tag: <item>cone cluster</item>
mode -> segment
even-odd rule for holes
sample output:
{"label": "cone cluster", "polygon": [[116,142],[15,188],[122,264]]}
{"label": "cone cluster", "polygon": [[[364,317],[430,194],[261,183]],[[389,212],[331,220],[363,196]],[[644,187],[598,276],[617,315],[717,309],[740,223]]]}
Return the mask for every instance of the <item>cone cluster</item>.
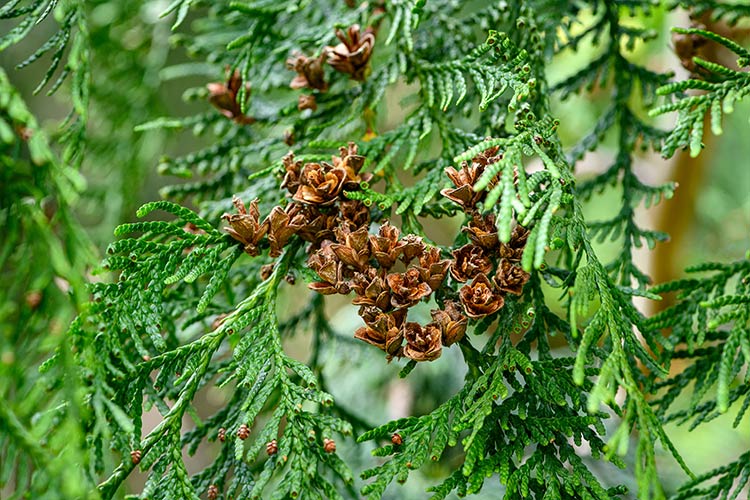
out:
{"label": "cone cluster", "polygon": [[[308,56],[298,51],[294,52],[286,63],[288,69],[297,73],[290,83],[291,89],[310,89],[311,91],[324,92],[328,91],[328,83],[325,78],[325,65],[327,64],[340,73],[349,75],[351,79],[358,81],[365,81],[370,71],[370,62],[375,42],[375,30],[371,28],[362,29],[356,24],[343,31],[337,28],[336,35],[340,43],[334,46],[324,46],[318,56]],[[299,94],[298,105],[298,110],[310,109],[314,111],[318,109],[315,94]]]}
{"label": "cone cluster", "polygon": [[[271,257],[278,257],[294,235],[307,242],[307,266],[318,274],[319,280],[307,286],[324,295],[354,295],[352,303],[358,306],[364,325],[354,333],[354,337],[382,349],[388,358],[405,357],[417,361],[430,361],[440,357],[443,347],[460,341],[465,334],[469,318],[481,318],[497,312],[502,307],[507,293],[520,295],[529,275],[519,265],[528,233],[518,225],[507,244],[500,243],[493,215],[483,215],[476,209],[485,193],[474,191],[474,184],[482,174],[484,167],[492,162],[497,149],[487,150],[457,170],[450,167],[446,172],[456,188],[441,191],[443,195],[457,203],[471,216],[464,230],[470,242],[448,254],[426,243],[418,235],[404,234],[387,220],[371,235],[370,211],[363,202],[345,197],[343,193],[356,191],[372,176],[360,172],[365,162],[354,143],[350,143],[329,161],[303,163],[290,153],[283,158],[284,175],[281,187],[288,191],[290,202],[285,206],[276,206],[262,222],[256,199],[247,206],[240,200],[233,198],[237,213],[222,216],[228,223],[227,232],[242,245],[246,253],[256,256],[267,246]],[[442,300],[442,308],[431,311],[432,321],[424,325],[408,320],[408,309],[423,301],[428,301],[441,287],[449,298]],[[457,295],[444,285],[448,277],[462,285]],[[262,274],[270,275],[272,264],[264,267]]]}

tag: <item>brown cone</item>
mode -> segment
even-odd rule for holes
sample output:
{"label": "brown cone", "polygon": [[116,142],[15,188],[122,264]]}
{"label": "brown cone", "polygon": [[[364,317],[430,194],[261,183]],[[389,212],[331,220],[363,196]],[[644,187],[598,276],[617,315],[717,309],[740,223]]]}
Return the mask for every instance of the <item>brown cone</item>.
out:
{"label": "brown cone", "polygon": [[243,248],[245,252],[252,256],[257,256],[260,252],[257,246],[259,242],[265,235],[269,228],[268,221],[259,224],[259,220],[258,199],[254,199],[246,209],[245,204],[237,197],[233,196],[233,203],[238,212],[237,214],[230,214],[226,213],[221,217],[229,222],[229,227],[225,229],[233,238],[243,244]]}
{"label": "brown cone", "polygon": [[459,294],[462,304],[467,315],[472,318],[480,318],[498,311],[504,304],[504,299],[502,295],[494,289],[494,288],[485,274],[478,274],[471,283],[464,286],[460,289]]}
{"label": "brown cone", "polygon": [[356,24],[347,29],[346,33],[340,30],[336,30],[336,35],[339,39],[342,42],[334,47],[329,46],[324,49],[328,57],[328,64],[338,71],[350,75],[353,80],[364,81],[369,73],[369,62],[375,42],[375,36],[373,30],[369,28],[361,33],[359,25]]}
{"label": "brown cone", "polygon": [[440,329],[435,324],[431,323],[423,327],[417,323],[413,322],[407,322],[403,328],[406,341],[406,345],[403,350],[403,355],[417,362],[426,361],[432,361],[440,357],[442,352],[441,333]]}

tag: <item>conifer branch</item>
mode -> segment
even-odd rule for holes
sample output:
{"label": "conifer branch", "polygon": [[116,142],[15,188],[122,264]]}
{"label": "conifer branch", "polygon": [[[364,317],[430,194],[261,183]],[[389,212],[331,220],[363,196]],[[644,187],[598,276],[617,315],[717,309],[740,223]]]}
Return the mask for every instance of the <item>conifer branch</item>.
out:
{"label": "conifer branch", "polygon": [[[666,138],[662,151],[663,156],[670,157],[681,147],[689,147],[690,154],[693,158],[701,152],[702,146],[704,115],[710,113],[712,134],[719,135],[723,134],[722,123],[722,115],[733,112],[735,102],[742,100],[750,91],[750,78],[746,72],[731,69],[721,64],[702,59],[690,53],[687,61],[692,61],[697,67],[694,77],[686,81],[670,83],[660,87],[656,92],[661,95],[674,95],[678,100],[655,108],[650,112],[653,116],[678,111],[677,123],[671,134]],[[695,28],[673,28],[674,32],[687,37],[704,38],[724,46],[737,55],[737,65],[740,69],[750,66],[750,52],[735,42],[713,32]],[[689,96],[685,93],[690,90],[698,90],[704,93]]]}
{"label": "conifer branch", "polygon": [[[745,92],[745,73],[702,59],[678,54],[695,78],[677,83],[637,62],[634,47],[654,39],[655,32],[626,17],[636,12],[652,16],[650,1],[506,2],[475,3],[411,0],[377,2],[173,1],[162,13],[171,26],[153,22],[152,42],[128,51],[94,20],[103,14],[80,2],[14,0],[0,8],[0,18],[19,19],[10,33],[0,37],[0,50],[18,43],[54,10],[58,29],[20,67],[51,58],[42,87],[59,71],[54,91],[68,74],[74,113],[62,137],[61,161],[6,78],[0,73],[0,163],[5,166],[2,187],[33,201],[0,206],[10,237],[0,248],[1,270],[17,266],[22,285],[10,285],[11,317],[19,353],[38,359],[40,343],[23,344],[25,321],[38,333],[47,326],[29,313],[43,298],[19,295],[39,267],[45,298],[66,278],[76,299],[66,311],[78,314],[39,374],[0,388],[0,400],[27,390],[39,416],[17,403],[0,409],[0,424],[11,430],[1,444],[34,466],[22,479],[32,495],[114,498],[136,466],[148,475],[140,498],[356,498],[378,499],[418,470],[442,460],[451,470],[427,490],[436,499],[479,493],[491,476],[499,479],[507,498],[618,498],[627,492],[613,477],[596,475],[594,463],[632,471],[639,499],[666,497],[657,457],[657,441],[689,477],[675,498],[740,495],[749,478],[745,455],[704,474],[694,475],[663,428],[669,421],[695,427],[737,407],[736,427],[749,409],[750,301],[748,259],[697,266],[702,275],[647,289],[649,278],[634,262],[635,249],[667,238],[636,223],[635,212],[672,195],[675,185],[649,186],[636,175],[636,147],[660,149],[665,156],[686,145],[696,154],[704,114],[711,113],[715,133],[721,132],[721,117]],[[135,212],[140,220],[119,225],[100,269],[105,279],[83,286],[88,259],[69,249],[83,246],[69,208],[84,192],[77,166],[114,164],[138,177],[150,146],[178,130],[199,137],[201,146],[185,155],[160,159],[159,172],[186,180],[160,190],[165,200],[148,203]],[[373,411],[333,398],[341,382],[323,371],[352,349],[400,363],[400,377],[430,377],[424,365],[455,355],[466,375],[454,394],[441,393],[431,411],[377,423]],[[593,90],[609,97],[591,129],[567,152],[559,133],[571,126],[553,115],[553,101]],[[161,81],[205,81],[183,95],[198,108],[193,116],[173,116],[153,97]],[[589,43],[595,47],[581,69],[550,86],[548,60]],[[577,180],[573,170],[587,152],[603,149],[612,129],[615,153],[610,166],[590,179]],[[362,320],[350,333],[327,317],[323,295],[347,295]],[[582,203],[612,186],[620,187],[614,217],[586,220]],[[710,39],[737,53],[739,67],[750,61],[750,52],[735,42],[703,29],[676,30],[689,40]],[[634,297],[655,298],[677,291],[676,305],[647,319],[634,305]],[[732,22],[745,15],[744,6],[701,0],[693,8]],[[642,106],[679,114],[676,129],[662,132],[645,119]],[[436,238],[426,220],[453,216],[460,228],[452,239]],[[376,444],[357,484],[350,447],[367,442]],[[136,188],[123,181],[110,208],[127,210]],[[299,360],[284,351],[286,342],[306,336],[312,346]],[[167,38],[196,61],[168,66]],[[199,403],[203,391],[223,398],[207,416]],[[594,242],[623,242],[615,256],[605,259]],[[213,455],[194,472],[183,457],[198,452]],[[125,30],[140,21],[122,11],[109,13]],[[47,215],[44,192],[62,201],[59,215]],[[85,129],[90,106],[108,127]],[[157,427],[144,435],[144,415],[160,415]],[[672,360],[688,362],[683,372],[669,375]],[[41,246],[50,250],[37,260],[23,255]],[[314,295],[299,299],[298,281]],[[8,484],[7,467],[0,467],[0,486]],[[358,430],[357,444],[342,439]],[[66,461],[78,469],[68,479]]]}

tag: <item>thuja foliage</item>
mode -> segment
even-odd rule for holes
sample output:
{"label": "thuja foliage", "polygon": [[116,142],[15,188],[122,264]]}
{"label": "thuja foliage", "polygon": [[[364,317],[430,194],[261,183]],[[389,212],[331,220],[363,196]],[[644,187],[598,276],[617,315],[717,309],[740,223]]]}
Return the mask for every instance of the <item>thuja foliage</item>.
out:
{"label": "thuja foliage", "polygon": [[[62,163],[52,150],[39,125],[19,94],[10,84],[5,73],[0,71],[0,159],[2,170],[0,217],[2,221],[3,235],[0,257],[3,285],[0,297],[3,305],[0,311],[0,352],[0,484],[17,483],[20,493],[25,492],[35,498],[83,497],[94,485],[84,472],[88,456],[85,431],[79,423],[86,411],[85,394],[79,384],[79,367],[71,348],[70,339],[64,334],[77,306],[81,306],[89,300],[85,282],[86,265],[94,258],[93,248],[71,210],[83,187],[82,178],[75,169]],[[53,350],[59,348],[56,362],[44,367],[45,375],[40,377],[37,370]],[[71,463],[79,465],[70,470]]]}
{"label": "thuja foliage", "polygon": [[[192,59],[169,67],[153,45],[142,58],[111,60],[97,42],[97,18],[138,27],[129,14],[154,5],[133,0],[104,13],[81,1],[12,0],[0,8],[0,17],[16,23],[0,40],[3,49],[22,41],[43,19],[57,23],[57,31],[20,65],[49,63],[40,87],[66,91],[73,108],[52,148],[8,79],[0,79],[0,137],[3,142],[3,280],[15,283],[3,289],[3,334],[0,485],[15,498],[113,498],[125,494],[125,482],[138,468],[146,479],[132,498],[387,498],[413,473],[445,458],[450,472],[427,490],[433,499],[476,494],[489,482],[501,484],[506,498],[721,498],[741,498],[750,478],[748,453],[712,471],[691,471],[664,429],[669,422],[697,427],[738,406],[737,427],[750,405],[750,262],[696,265],[697,277],[653,286],[634,258],[636,248],[655,245],[668,235],[640,226],[635,210],[673,196],[676,184],[648,185],[634,171],[638,148],[674,155],[679,148],[701,152],[705,114],[718,135],[723,114],[747,94],[750,51],[698,24],[699,15],[735,23],[750,13],[738,3],[695,1],[693,27],[675,29],[674,50],[692,77],[679,82],[640,60],[638,49],[658,36],[648,25],[662,7],[649,1],[509,2],[410,1],[354,2],[174,0],[162,14],[172,26],[171,45]],[[161,159],[159,172],[181,179],[137,211],[138,221],[120,225],[87,289],[84,284],[90,247],[71,211],[83,188],[78,171],[91,157],[141,171],[139,148],[166,131],[197,137],[191,153]],[[383,350],[376,372],[398,363],[401,377],[412,377],[427,364],[451,362],[446,351],[460,351],[463,386],[423,414],[373,423],[366,407],[353,409],[332,396],[341,380],[325,376],[349,350],[369,352]],[[560,143],[566,117],[554,115],[559,102],[589,92],[608,96],[591,129],[571,148]],[[153,118],[149,91],[160,79],[202,83],[183,94],[197,114]],[[344,295],[362,319],[351,331],[343,331],[329,318],[328,295]],[[617,214],[601,221],[584,218],[583,203],[617,186]],[[576,179],[575,168],[588,152],[606,148],[616,149],[609,166],[590,178]],[[665,451],[684,472],[685,483],[677,492],[665,492],[657,456]],[[548,61],[572,52],[589,59],[559,82],[549,79]],[[677,292],[675,305],[648,318],[634,306],[634,298]],[[737,69],[698,56],[699,46],[714,41],[737,54]],[[460,227],[448,242],[432,241],[427,221],[451,217]],[[39,307],[53,307],[69,293],[66,311],[77,316],[44,323]],[[311,337],[310,354],[298,359],[284,349],[308,331]],[[214,390],[226,397],[215,412],[206,416],[200,396]],[[630,490],[599,471],[622,467],[634,478]],[[360,471],[344,450],[370,449],[374,458]],[[675,128],[662,131],[648,117],[677,111]],[[617,241],[618,252],[604,259],[597,242]],[[106,138],[94,121],[108,124],[118,135]],[[186,459],[196,454],[207,457],[199,467]],[[145,415],[158,415],[158,424],[147,428]],[[400,97],[398,120],[391,102]]]}

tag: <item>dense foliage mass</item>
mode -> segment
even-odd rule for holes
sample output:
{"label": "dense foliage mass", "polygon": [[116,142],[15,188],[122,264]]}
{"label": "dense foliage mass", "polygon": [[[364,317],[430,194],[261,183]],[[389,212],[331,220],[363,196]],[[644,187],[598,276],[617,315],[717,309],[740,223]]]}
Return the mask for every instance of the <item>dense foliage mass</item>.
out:
{"label": "dense foliage mass", "polygon": [[[742,498],[750,478],[750,453],[698,476],[685,463],[664,428],[670,422],[699,426],[731,410],[738,426],[750,404],[750,260],[701,264],[687,278],[654,286],[635,260],[635,249],[664,241],[668,235],[640,226],[635,210],[673,196],[676,184],[648,185],[634,172],[639,149],[652,149],[669,158],[685,147],[695,157],[703,149],[705,116],[714,135],[722,133],[722,116],[750,91],[750,51],[700,23],[750,20],[747,6],[714,0],[659,6],[647,0],[465,2],[449,0],[323,1],[173,1],[161,15],[173,22],[171,35],[144,0],[92,4],[80,0],[11,0],[0,7],[0,19],[13,20],[0,36],[0,50],[22,43],[40,22],[57,28],[20,66],[50,64],[37,89],[63,93],[72,107],[52,144],[4,73],[0,73],[1,267],[0,488],[14,498],[112,498],[124,495],[124,483],[137,468],[144,473],[136,498],[401,498],[400,489],[412,472],[442,460],[448,473],[428,487],[432,499],[473,494],[499,480],[506,498],[664,498],[658,455],[665,450],[687,477],[674,498]],[[435,364],[459,361],[464,384],[418,415],[371,423],[368,408],[354,408],[330,395],[343,380],[330,376],[348,355],[383,350],[373,373],[398,363],[403,378]],[[189,154],[161,158],[160,173],[185,179],[160,190],[163,198],[138,208],[139,221],[119,225],[101,266],[73,211],[84,200],[127,213],[145,168],[143,159],[169,132],[197,137]],[[692,26],[674,30],[675,57],[692,75],[681,82],[643,62],[637,48],[657,37],[653,21],[665,9],[691,8]],[[562,148],[566,119],[555,115],[555,106],[577,94],[606,94],[592,128],[571,147]],[[167,116],[153,89],[171,80],[200,83],[183,94],[193,116]],[[361,317],[349,332],[333,324],[325,296],[344,295]],[[574,176],[577,163],[606,144],[616,150],[608,167],[585,179]],[[581,206],[604,191],[617,198],[614,217],[588,221]],[[584,55],[579,67],[560,81],[550,81],[548,62],[570,53]],[[635,307],[634,298],[676,293],[674,305],[648,317]],[[706,44],[719,44],[736,55],[736,68],[700,56]],[[430,237],[430,223],[445,217],[457,222],[449,242]],[[676,126],[662,131],[649,117],[677,111]],[[610,478],[618,466],[634,477],[632,491]],[[302,357],[284,349],[307,334],[312,340]],[[169,47],[183,51],[191,60],[167,65]],[[356,450],[365,448],[375,457],[357,471]],[[205,394],[221,394],[221,403],[206,415]],[[88,192],[79,172],[98,168]],[[617,251],[604,257],[601,241],[617,241]],[[148,414],[160,416],[155,426],[146,424]]]}

